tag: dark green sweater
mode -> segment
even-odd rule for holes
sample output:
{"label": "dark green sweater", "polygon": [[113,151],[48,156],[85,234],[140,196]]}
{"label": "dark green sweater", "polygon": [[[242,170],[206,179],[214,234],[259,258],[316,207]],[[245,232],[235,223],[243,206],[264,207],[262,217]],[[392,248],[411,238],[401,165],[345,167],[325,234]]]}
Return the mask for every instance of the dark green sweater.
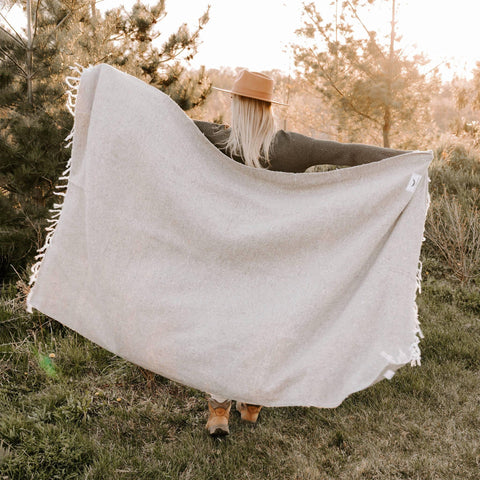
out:
{"label": "dark green sweater", "polygon": [[[296,133],[280,130],[276,134],[270,152],[270,170],[300,173],[314,165],[327,164],[341,166],[353,166],[381,160],[385,158],[406,153],[408,151],[373,146],[364,144],[348,143],[343,143],[327,140],[320,140]],[[224,125],[208,122],[193,120],[197,126],[207,138],[207,139],[224,153],[240,163],[244,163],[240,157],[229,155],[223,148],[231,130]]]}

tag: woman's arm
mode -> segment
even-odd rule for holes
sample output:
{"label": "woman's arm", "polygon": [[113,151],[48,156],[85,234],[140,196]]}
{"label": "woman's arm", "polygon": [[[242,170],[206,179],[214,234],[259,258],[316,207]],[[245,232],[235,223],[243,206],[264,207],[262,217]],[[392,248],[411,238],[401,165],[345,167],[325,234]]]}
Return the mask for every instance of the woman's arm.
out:
{"label": "woman's arm", "polygon": [[[408,151],[391,149],[363,144],[345,143],[327,140],[318,140],[298,133],[278,130],[270,154],[271,169],[282,171],[299,173],[303,172],[308,168],[315,165],[326,164],[342,166],[353,166],[381,160],[385,158],[406,153]],[[196,125],[212,143],[224,152],[223,148],[229,132],[225,125],[202,121],[194,120]],[[241,159],[234,157],[235,160],[241,162]]]}
{"label": "woman's arm", "polygon": [[226,125],[219,124],[211,122],[196,120],[192,120],[195,124],[206,137],[214,144],[224,140],[225,136]]}
{"label": "woman's arm", "polygon": [[272,158],[275,169],[293,172],[302,172],[313,165],[326,164],[342,166],[353,166],[381,160],[385,158],[407,153],[407,150],[399,150],[355,143],[344,143],[328,140],[320,140],[296,133],[279,130],[276,136]]}

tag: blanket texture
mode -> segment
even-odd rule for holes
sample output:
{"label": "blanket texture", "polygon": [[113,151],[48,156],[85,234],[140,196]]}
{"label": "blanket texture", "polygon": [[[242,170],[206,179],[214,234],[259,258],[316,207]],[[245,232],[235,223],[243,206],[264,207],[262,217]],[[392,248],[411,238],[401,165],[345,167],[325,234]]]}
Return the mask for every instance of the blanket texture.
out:
{"label": "blanket texture", "polygon": [[137,78],[104,64],[73,69],[79,74],[67,77],[69,106],[75,118],[71,135],[72,154],[57,191],[64,201],[54,206],[48,237],[32,268],[26,311],[38,310],[123,358],[173,380],[216,395],[265,406],[338,406],[347,396],[385,378],[390,379],[401,365],[420,365],[419,343],[421,336],[415,298],[421,282],[420,251],[429,201],[428,168],[433,156],[431,151],[416,151],[362,165],[324,172],[290,173],[257,169],[237,162],[218,151],[169,97]]}

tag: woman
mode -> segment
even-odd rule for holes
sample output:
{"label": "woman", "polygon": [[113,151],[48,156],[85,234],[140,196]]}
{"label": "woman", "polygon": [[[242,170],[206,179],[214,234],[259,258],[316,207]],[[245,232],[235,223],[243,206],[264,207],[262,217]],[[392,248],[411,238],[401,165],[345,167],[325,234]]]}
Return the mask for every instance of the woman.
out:
{"label": "woman", "polygon": [[[203,121],[194,121],[197,126],[211,142],[224,153],[237,161],[252,167],[280,171],[299,173],[314,165],[325,164],[344,166],[353,166],[380,160],[407,152],[402,150],[397,150],[361,144],[344,144],[334,141],[318,140],[296,133],[276,129],[272,109],[272,104],[286,105],[273,100],[273,80],[264,74],[243,70],[236,79],[231,90],[217,89],[232,94],[232,112],[231,127]],[[228,423],[232,400],[211,395],[208,404],[210,414],[206,426],[211,436],[227,435],[229,431]],[[236,408],[240,412],[242,420],[252,423],[256,422],[262,406],[237,402]]]}

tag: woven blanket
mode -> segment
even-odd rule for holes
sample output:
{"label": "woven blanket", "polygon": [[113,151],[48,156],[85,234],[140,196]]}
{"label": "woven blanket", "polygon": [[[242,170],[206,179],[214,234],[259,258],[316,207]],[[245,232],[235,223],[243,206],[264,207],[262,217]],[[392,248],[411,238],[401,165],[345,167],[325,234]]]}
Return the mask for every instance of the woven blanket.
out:
{"label": "woven blanket", "polygon": [[362,165],[321,172],[291,173],[258,169],[236,162],[212,145],[183,111],[168,96],[139,79],[106,64],[78,68],[67,78],[70,109],[74,115],[74,126],[69,136],[72,153],[57,190],[62,202],[54,204],[49,232],[33,266],[26,310],[32,313],[34,308],[129,361],[185,385],[220,396],[266,406],[337,407],[348,395],[391,377],[405,364],[419,365],[421,333],[415,296],[421,285],[420,253],[429,201],[428,168],[433,156],[432,151],[415,151]]}

